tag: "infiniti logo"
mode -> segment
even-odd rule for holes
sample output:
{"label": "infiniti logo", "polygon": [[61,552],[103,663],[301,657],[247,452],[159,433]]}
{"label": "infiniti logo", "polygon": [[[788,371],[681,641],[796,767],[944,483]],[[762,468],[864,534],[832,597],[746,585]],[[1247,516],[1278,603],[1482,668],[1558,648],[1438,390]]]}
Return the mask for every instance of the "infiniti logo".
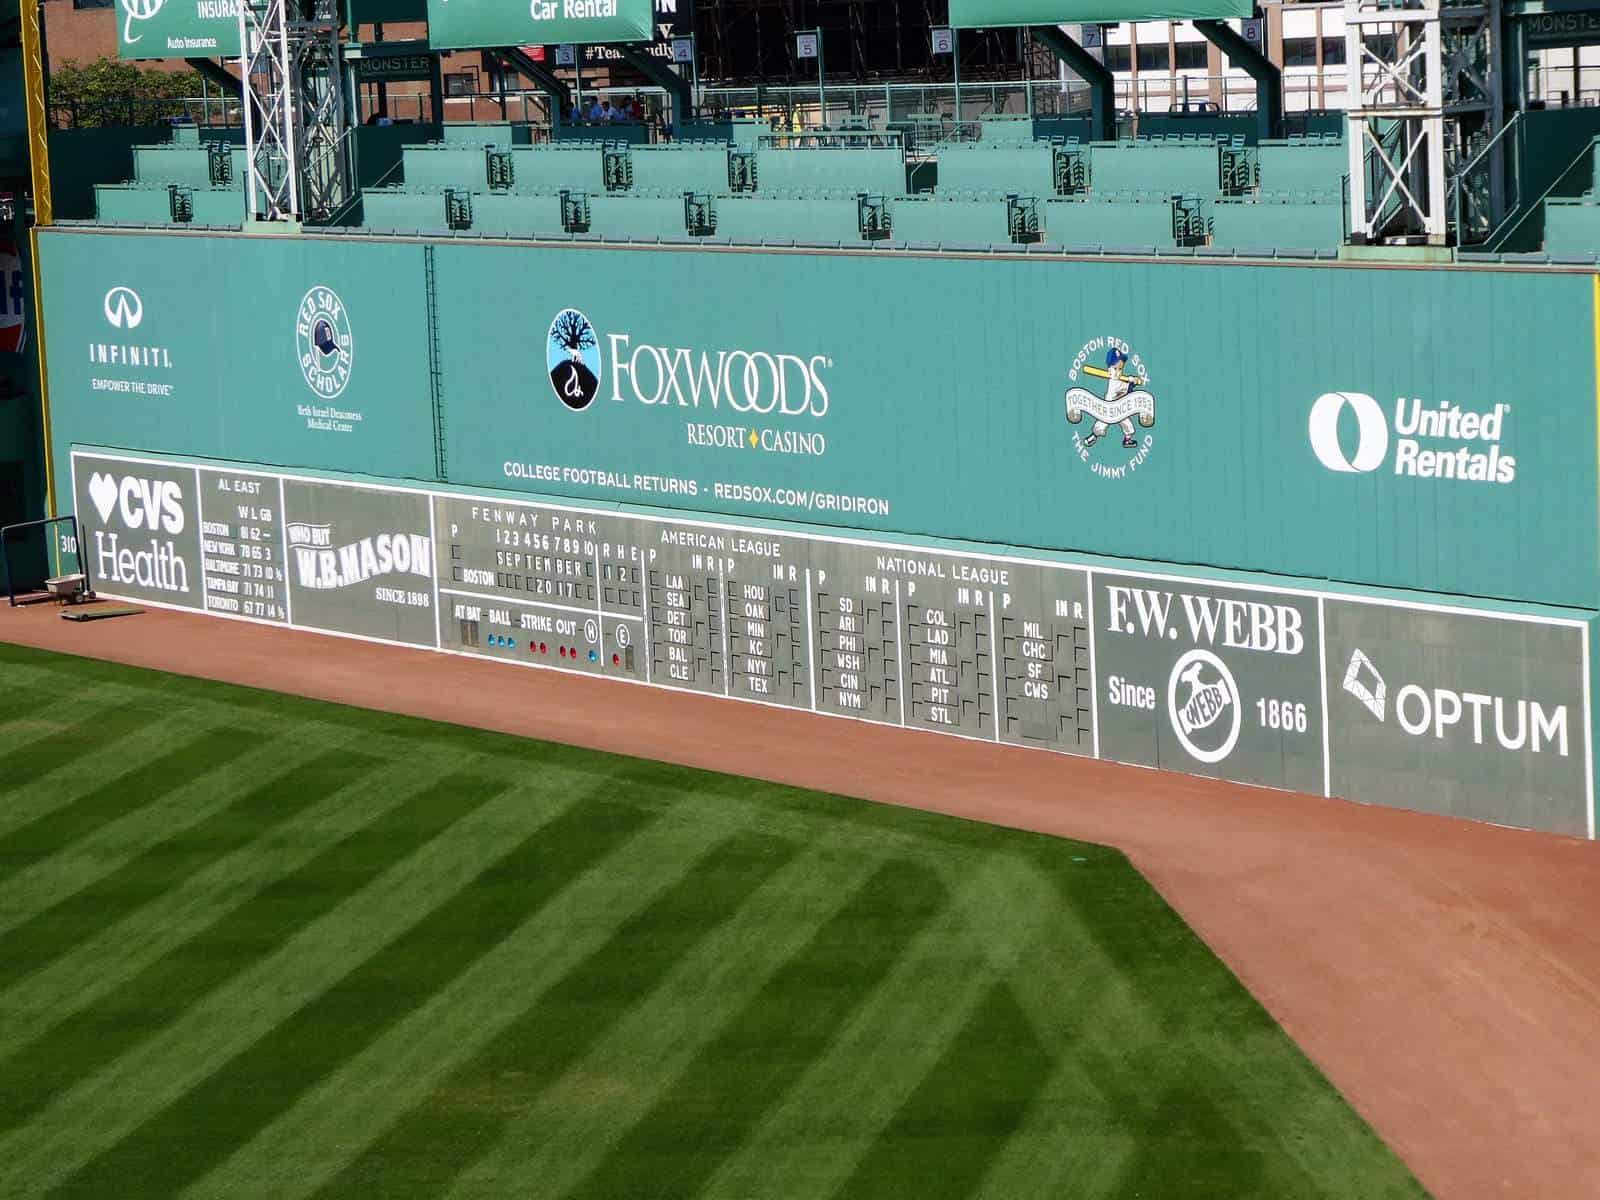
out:
{"label": "infiniti logo", "polygon": [[[1309,419],[1309,438],[1314,453],[1323,466],[1332,471],[1347,473],[1372,471],[1382,464],[1388,451],[1389,431],[1383,411],[1373,397],[1356,392],[1329,392],[1319,397],[1311,408]],[[1354,412],[1358,422],[1359,438],[1354,455],[1347,458],[1340,444],[1338,427],[1341,414],[1347,406]]]}
{"label": "infiniti logo", "polygon": [[132,330],[141,324],[143,313],[142,301],[136,292],[126,286],[118,286],[111,289],[106,293],[103,304],[104,317],[115,328]]}

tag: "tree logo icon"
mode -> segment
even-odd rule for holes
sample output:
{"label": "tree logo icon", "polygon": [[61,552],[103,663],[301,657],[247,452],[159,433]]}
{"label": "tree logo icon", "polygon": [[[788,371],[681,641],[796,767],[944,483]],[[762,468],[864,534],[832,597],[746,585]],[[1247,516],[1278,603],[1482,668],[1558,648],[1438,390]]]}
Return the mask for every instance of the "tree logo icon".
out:
{"label": "tree logo icon", "polygon": [[601,361],[597,336],[592,323],[581,311],[567,307],[557,314],[549,328],[547,350],[547,365],[553,389],[563,405],[574,411],[581,411],[591,404],[598,392],[601,373]]}

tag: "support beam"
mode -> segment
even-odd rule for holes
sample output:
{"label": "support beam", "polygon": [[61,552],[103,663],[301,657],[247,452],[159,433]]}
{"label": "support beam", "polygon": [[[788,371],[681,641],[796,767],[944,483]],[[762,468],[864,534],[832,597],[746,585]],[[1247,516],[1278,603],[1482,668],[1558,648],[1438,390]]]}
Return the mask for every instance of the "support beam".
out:
{"label": "support beam", "polygon": [[1197,19],[1192,24],[1205,38],[1223,52],[1231,65],[1248,73],[1256,81],[1258,137],[1263,139],[1278,136],[1282,128],[1283,94],[1281,69],[1252,44],[1222,21],[1213,19]]}
{"label": "support beam", "polygon": [[185,59],[186,64],[209,82],[226,91],[240,91],[241,83],[237,75],[229,71],[220,63],[208,58],[193,57]]}
{"label": "support beam", "polygon": [[536,62],[519,47],[498,48],[494,53],[521,74],[533,80],[536,85],[551,98],[557,109],[552,125],[556,124],[567,115],[572,105],[572,93],[566,84],[542,64]]}
{"label": "support beam", "polygon": [[1116,138],[1114,76],[1103,64],[1091,56],[1089,52],[1057,26],[1034,26],[1029,28],[1033,38],[1048,49],[1089,86],[1091,98],[1091,140],[1110,141]]}
{"label": "support beam", "polygon": [[680,130],[693,118],[693,92],[690,82],[662,61],[632,45],[615,45],[615,49],[624,61],[637,70],[653,83],[664,88],[673,99],[673,127]]}

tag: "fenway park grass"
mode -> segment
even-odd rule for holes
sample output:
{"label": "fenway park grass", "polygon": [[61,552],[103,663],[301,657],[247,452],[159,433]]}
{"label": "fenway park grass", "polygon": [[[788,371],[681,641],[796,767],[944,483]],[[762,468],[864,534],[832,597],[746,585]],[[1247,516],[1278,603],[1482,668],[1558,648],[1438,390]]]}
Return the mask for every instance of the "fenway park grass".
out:
{"label": "fenway park grass", "polygon": [[919,1197],[1379,1198],[1423,1195],[1409,1173],[1116,851],[735,778],[26,650],[0,646],[0,1196],[410,1197]]}

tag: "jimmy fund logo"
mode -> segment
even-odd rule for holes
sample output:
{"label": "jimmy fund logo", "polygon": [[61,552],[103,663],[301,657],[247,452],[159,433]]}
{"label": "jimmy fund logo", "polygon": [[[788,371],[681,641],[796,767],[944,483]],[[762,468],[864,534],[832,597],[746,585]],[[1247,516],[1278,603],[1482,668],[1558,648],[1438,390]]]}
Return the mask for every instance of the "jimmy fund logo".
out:
{"label": "jimmy fund logo", "polygon": [[[1086,415],[1093,420],[1088,435],[1075,431],[1072,438],[1079,457],[1098,477],[1120,479],[1143,465],[1153,445],[1153,434],[1136,435],[1135,423],[1147,430],[1155,424],[1155,403],[1146,366],[1126,341],[1112,337],[1098,337],[1085,344],[1075,357],[1068,374],[1069,386],[1065,392],[1066,420],[1074,426],[1080,425]],[[1120,429],[1122,453],[1090,451],[1107,436],[1113,425]],[[1078,384],[1085,376],[1097,383],[1093,389]]]}
{"label": "jimmy fund logo", "polygon": [[547,343],[547,365],[554,393],[566,407],[574,411],[581,411],[590,405],[598,393],[601,371],[601,357],[593,325],[583,313],[573,308],[565,308],[556,315],[549,328]]}
{"label": "jimmy fund logo", "polygon": [[346,308],[337,293],[330,288],[319,285],[311,288],[300,301],[296,319],[296,345],[301,370],[309,387],[321,398],[330,400],[339,396],[348,385],[353,359],[353,338]]}
{"label": "jimmy fund logo", "polygon": [[[1418,398],[1397,397],[1391,422],[1373,396],[1355,392],[1332,392],[1321,395],[1311,407],[1307,429],[1311,447],[1322,467],[1337,473],[1367,473],[1380,469],[1389,458],[1393,440],[1393,474],[1505,485],[1516,480],[1516,457],[1502,453],[1501,446],[1512,405],[1497,402],[1490,411],[1469,411],[1445,401],[1429,406]],[[1354,418],[1356,440],[1347,453],[1348,438],[1340,437],[1346,411]]]}

